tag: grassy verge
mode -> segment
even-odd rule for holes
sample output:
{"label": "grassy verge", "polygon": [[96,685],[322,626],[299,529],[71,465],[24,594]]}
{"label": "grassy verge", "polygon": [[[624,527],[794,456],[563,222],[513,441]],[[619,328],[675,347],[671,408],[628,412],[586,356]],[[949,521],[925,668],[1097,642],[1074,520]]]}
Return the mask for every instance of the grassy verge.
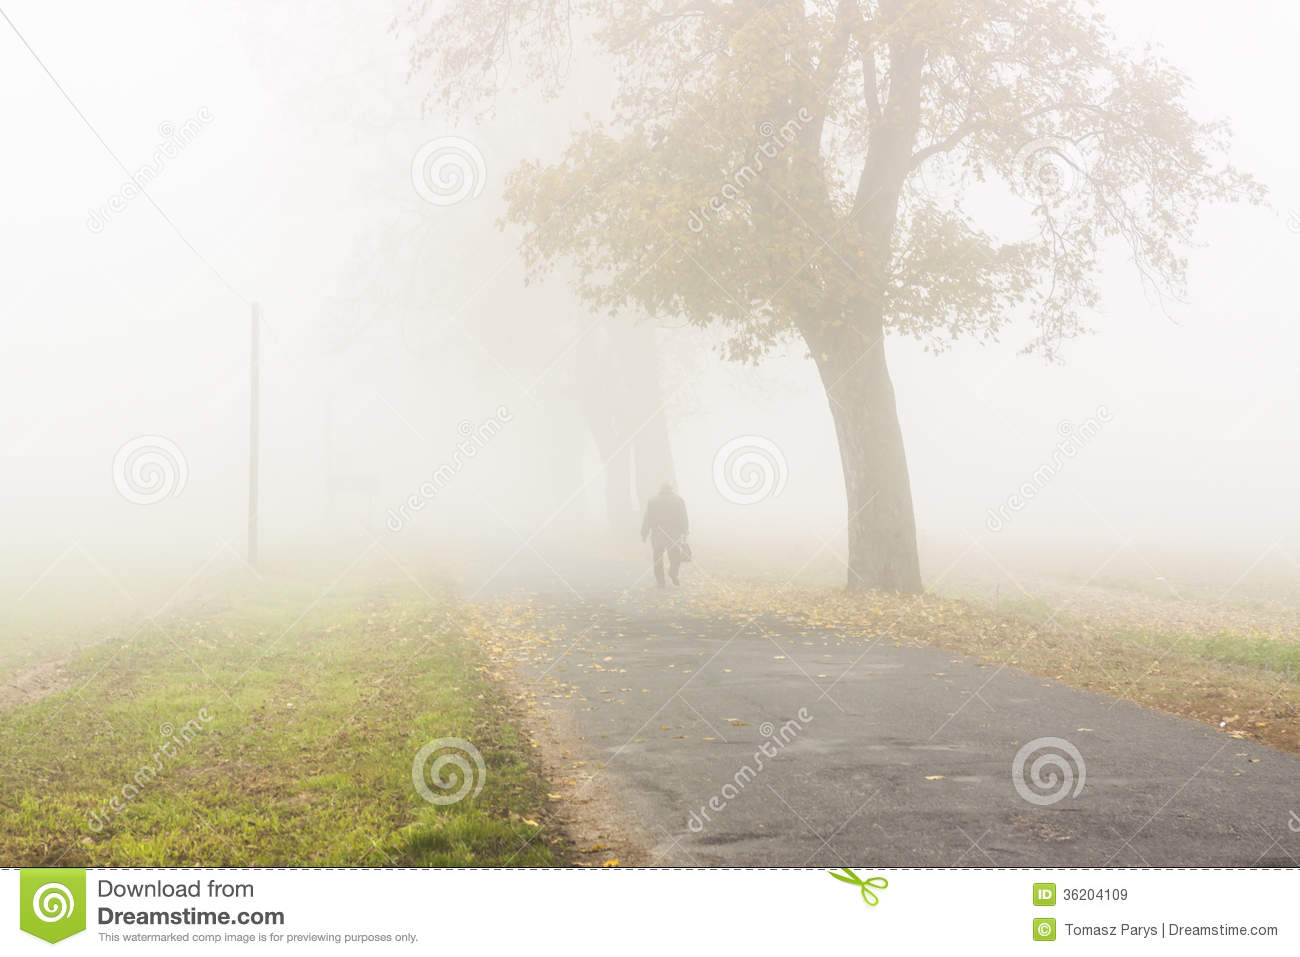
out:
{"label": "grassy verge", "polygon": [[[0,865],[170,866],[175,865],[547,865],[568,853],[545,822],[546,787],[500,690],[488,680],[478,649],[447,622],[446,608],[420,595],[351,587],[319,599],[315,585],[299,583],[246,591],[200,616],[180,616],[80,654],[69,662],[69,688],[0,716]],[[486,765],[480,793],[439,806],[422,799],[412,780],[412,763],[423,745],[436,738],[459,738],[474,744]],[[452,786],[454,793],[461,778],[451,771],[441,779]]]}
{"label": "grassy verge", "polygon": [[1285,642],[1270,638],[1244,636],[1225,632],[1213,635],[1155,633],[1127,630],[1117,633],[1119,638],[1127,638],[1136,644],[1143,644],[1155,650],[1161,650],[1181,656],[1240,666],[1261,671],[1275,672],[1283,678],[1294,683],[1300,678],[1300,642]]}

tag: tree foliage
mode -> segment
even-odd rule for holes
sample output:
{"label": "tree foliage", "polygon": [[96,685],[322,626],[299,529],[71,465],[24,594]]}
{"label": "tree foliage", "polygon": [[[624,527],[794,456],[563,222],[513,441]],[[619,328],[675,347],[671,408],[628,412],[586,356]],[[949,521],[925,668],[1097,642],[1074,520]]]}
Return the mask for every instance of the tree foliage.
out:
{"label": "tree foliage", "polygon": [[[1086,311],[1097,303],[1101,251],[1122,242],[1144,282],[1161,295],[1181,296],[1199,212],[1207,202],[1262,200],[1263,188],[1228,163],[1229,125],[1195,119],[1186,106],[1189,79],[1151,50],[1123,51],[1092,4],[1076,0],[816,0],[454,0],[436,8],[426,0],[413,6],[405,25],[416,33],[411,67],[433,70],[435,98],[451,109],[480,109],[495,92],[523,79],[554,93],[565,83],[575,44],[595,44],[614,76],[611,119],[578,134],[556,164],[526,163],[509,178],[509,218],[525,228],[524,253],[534,272],[564,258],[575,264],[580,292],[595,305],[726,325],[731,355],[749,360],[789,335],[801,335],[814,353],[893,330],[941,349],[958,337],[994,338],[1017,313],[1031,317],[1037,332],[1027,348],[1050,356],[1084,328]],[[981,183],[1002,184],[1027,224],[1017,236],[972,214],[969,191]]]}

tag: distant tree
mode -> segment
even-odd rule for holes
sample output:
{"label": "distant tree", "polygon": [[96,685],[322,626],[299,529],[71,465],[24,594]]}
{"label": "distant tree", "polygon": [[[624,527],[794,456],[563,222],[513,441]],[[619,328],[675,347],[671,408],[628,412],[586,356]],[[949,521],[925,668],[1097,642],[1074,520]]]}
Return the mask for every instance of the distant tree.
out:
{"label": "distant tree", "polygon": [[624,539],[637,533],[645,505],[665,481],[675,482],[669,430],[654,333],[648,322],[635,323],[622,317],[595,321],[577,337],[575,349],[577,390],[604,472],[606,510],[611,531]]}
{"label": "distant tree", "polygon": [[[481,106],[506,84],[533,82],[553,94],[564,84],[575,44],[594,44],[614,72],[612,119],[577,135],[556,165],[524,164],[507,190],[511,219],[525,227],[524,254],[530,268],[539,272],[566,258],[578,266],[578,290],[592,305],[725,325],[731,357],[754,361],[787,336],[801,336],[820,372],[837,433],[848,497],[848,588],[921,589],[909,473],[883,344],[887,332],[915,336],[937,351],[963,335],[992,340],[1017,314],[1031,318],[1038,332],[1026,348],[1053,357],[1096,303],[1100,252],[1112,240],[1126,247],[1143,281],[1160,295],[1179,296],[1199,211],[1207,201],[1261,201],[1264,190],[1225,161],[1231,133],[1225,123],[1195,120],[1184,105],[1188,78],[1150,51],[1123,53],[1093,5],[1077,0],[453,0],[435,8],[424,0],[410,10],[413,68],[433,70],[433,97],[454,110]],[[1024,232],[1003,241],[967,209],[971,188],[986,182],[1014,187],[1024,211]]]}

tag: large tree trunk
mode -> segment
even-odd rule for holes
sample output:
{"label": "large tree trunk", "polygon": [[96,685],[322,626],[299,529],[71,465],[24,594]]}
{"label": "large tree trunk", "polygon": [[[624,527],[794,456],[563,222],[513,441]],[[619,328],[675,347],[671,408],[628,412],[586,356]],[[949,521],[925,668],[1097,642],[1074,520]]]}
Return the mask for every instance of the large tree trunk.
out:
{"label": "large tree trunk", "polygon": [[[887,103],[872,130],[856,198],[855,221],[862,246],[861,272],[850,268],[844,287],[858,290],[847,296],[838,322],[802,326],[802,330],[818,364],[836,427],[847,494],[848,516],[848,590],[878,588],[906,592],[922,592],[909,474],[893,388],[885,358],[884,317],[894,234],[903,185],[909,173],[919,124],[924,50],[897,36],[889,41],[891,73]],[[903,16],[905,0],[889,0],[881,6],[893,17]]]}
{"label": "large tree trunk", "polygon": [[858,341],[856,331],[843,334],[813,350],[830,406],[839,445],[847,499],[848,538],[847,589],[877,589],[915,593],[922,591],[910,480],[893,387],[886,362],[883,332]]}

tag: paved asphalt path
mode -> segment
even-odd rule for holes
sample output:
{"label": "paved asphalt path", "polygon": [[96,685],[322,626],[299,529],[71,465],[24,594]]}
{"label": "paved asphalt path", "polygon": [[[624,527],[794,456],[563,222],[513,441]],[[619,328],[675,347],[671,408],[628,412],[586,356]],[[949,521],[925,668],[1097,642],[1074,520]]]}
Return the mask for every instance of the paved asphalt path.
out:
{"label": "paved asphalt path", "polygon": [[[1300,759],[1202,724],[934,648],[898,646],[890,637],[791,627],[765,617],[750,621],[705,613],[682,593],[649,589],[642,583],[631,589],[606,586],[578,596],[569,587],[539,597],[551,623],[562,626],[550,653],[528,658],[524,670],[541,684],[573,696],[544,699],[570,715],[612,791],[650,836],[652,863],[687,865],[1060,866],[1300,866],[1300,809]],[[1013,763],[1022,746],[1041,738],[1061,738],[1077,749],[1082,768],[1061,744],[1045,743],[1027,761],[1054,753],[1068,764],[1081,791],[1058,781],[1034,788],[1027,767],[1021,791],[1013,781]]]}

